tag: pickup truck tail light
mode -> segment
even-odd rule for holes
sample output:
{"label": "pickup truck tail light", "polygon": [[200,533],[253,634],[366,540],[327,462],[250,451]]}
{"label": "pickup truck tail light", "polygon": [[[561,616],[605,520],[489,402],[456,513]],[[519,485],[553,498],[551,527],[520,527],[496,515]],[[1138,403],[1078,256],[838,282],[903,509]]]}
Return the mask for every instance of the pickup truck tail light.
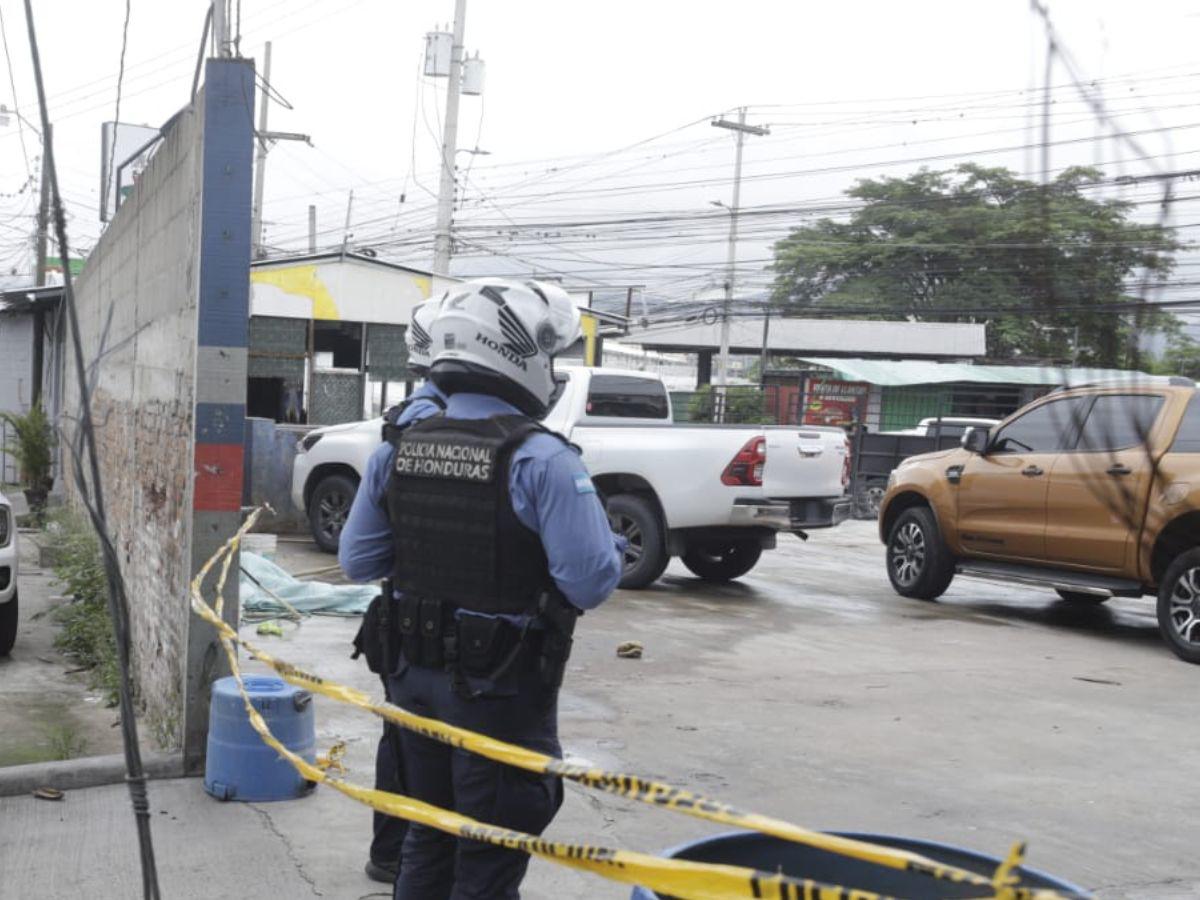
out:
{"label": "pickup truck tail light", "polygon": [[844,462],[842,472],[842,485],[844,489],[848,489],[851,480],[852,470],[852,445],[849,436],[844,438],[845,454]]}
{"label": "pickup truck tail light", "polygon": [[731,486],[761,486],[766,456],[766,446],[765,437],[757,436],[746,442],[725,468],[721,476],[722,483]]}

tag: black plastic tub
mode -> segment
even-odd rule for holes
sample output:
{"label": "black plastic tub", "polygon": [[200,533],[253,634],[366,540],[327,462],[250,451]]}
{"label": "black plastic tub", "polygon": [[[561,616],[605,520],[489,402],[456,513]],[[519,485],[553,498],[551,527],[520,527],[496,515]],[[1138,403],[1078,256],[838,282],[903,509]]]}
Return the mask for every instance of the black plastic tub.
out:
{"label": "black plastic tub", "polygon": [[[668,851],[663,855],[675,859],[742,866],[770,873],[781,871],[790,876],[869,891],[907,900],[936,900],[979,897],[981,888],[890,868],[753,832],[734,832],[693,842]],[[991,877],[1002,862],[996,858],[949,845],[888,835],[846,832],[830,833],[920,854],[942,863]],[[1086,891],[1066,881],[1023,866],[1019,871],[1022,886],[1055,889],[1065,894],[1087,897]],[[657,900],[663,896],[638,886],[633,892],[631,900]]]}

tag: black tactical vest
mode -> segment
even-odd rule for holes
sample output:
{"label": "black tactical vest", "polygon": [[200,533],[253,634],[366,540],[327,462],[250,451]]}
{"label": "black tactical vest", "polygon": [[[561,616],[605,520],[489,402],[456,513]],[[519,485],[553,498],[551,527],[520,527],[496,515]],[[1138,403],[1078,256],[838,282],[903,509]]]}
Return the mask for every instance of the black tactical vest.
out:
{"label": "black tactical vest", "polygon": [[432,598],[459,608],[489,614],[536,614],[539,595],[553,585],[540,538],[519,521],[512,509],[509,491],[509,465],[513,451],[531,434],[542,428],[526,417],[514,415],[475,420],[449,418],[439,415],[411,425],[393,439],[396,452],[387,492],[387,507],[395,542],[394,586],[410,597]]}
{"label": "black tactical vest", "polygon": [[391,407],[383,414],[384,422],[382,428],[382,441],[393,443],[408,426],[397,424],[398,419],[417,399],[427,399],[441,410],[445,410],[446,402],[439,394],[426,397],[419,397],[411,396]]}

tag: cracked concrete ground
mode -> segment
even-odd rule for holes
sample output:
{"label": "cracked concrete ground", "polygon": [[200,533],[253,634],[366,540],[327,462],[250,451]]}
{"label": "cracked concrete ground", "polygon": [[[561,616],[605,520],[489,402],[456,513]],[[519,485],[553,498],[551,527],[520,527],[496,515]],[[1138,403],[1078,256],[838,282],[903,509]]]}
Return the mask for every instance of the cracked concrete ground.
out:
{"label": "cracked concrete ground", "polygon": [[[1173,900],[1200,896],[1200,864],[1192,831],[1200,772],[1195,711],[1197,669],[1179,662],[1161,645],[1149,601],[1116,600],[1096,609],[1074,610],[1044,592],[960,579],[939,604],[902,600],[890,591],[870,524],[849,523],[803,544],[788,537],[737,585],[705,586],[676,563],[652,591],[621,593],[582,620],[562,705],[562,737],[569,756],[655,777],[813,827],[905,834],[1001,855],[1016,838],[1030,841],[1029,863],[1094,889],[1101,899]],[[322,897],[352,900],[389,894],[363,876],[371,813],[324,787],[301,801],[252,805],[212,801],[196,779],[151,783],[151,800],[165,898]],[[21,798],[0,799],[0,898],[131,897],[139,894],[135,845],[125,789],[113,787],[71,792],[60,804]],[[641,850],[658,850],[724,829],[569,785],[565,804],[549,836]],[[282,657],[372,692],[378,682],[347,654],[357,620],[321,619],[270,645]],[[345,738],[350,780],[369,782],[378,724],[354,711],[317,701],[318,745]],[[630,889],[534,860],[523,892],[526,898],[626,898]],[[295,572],[331,562],[302,545],[281,544],[281,562]],[[633,638],[645,644],[642,660],[617,659],[615,646]]]}
{"label": "cracked concrete ground", "polygon": [[[105,707],[104,696],[88,687],[88,674],[53,646],[60,630],[53,620],[53,610],[63,602],[51,572],[38,566],[38,551],[29,532],[20,533],[19,613],[17,638],[10,655],[0,657],[0,766],[18,765],[85,755],[101,755],[121,752],[121,731],[113,726],[118,718],[116,711]],[[20,514],[25,506],[22,498],[12,498]]]}

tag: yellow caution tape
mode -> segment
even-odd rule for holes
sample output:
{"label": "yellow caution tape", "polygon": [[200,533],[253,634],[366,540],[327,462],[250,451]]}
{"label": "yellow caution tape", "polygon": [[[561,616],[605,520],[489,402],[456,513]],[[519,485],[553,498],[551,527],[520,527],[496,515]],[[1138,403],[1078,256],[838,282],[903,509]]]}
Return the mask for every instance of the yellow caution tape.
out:
{"label": "yellow caution tape", "polygon": [[[373,713],[421,735],[533,773],[563,777],[589,787],[703,819],[758,832],[874,864],[983,888],[981,896],[1004,900],[1063,900],[1061,892],[1016,886],[1013,870],[1020,860],[1017,847],[992,878],[941,863],[918,854],[810,830],[776,818],[745,812],[699,794],[649,779],[580,766],[410,712],[389,703],[374,703],[366,693],[322,678],[272,656],[239,636],[222,618],[223,588],[234,552],[243,534],[253,526],[261,510],[255,510],[238,532],[199,571],[191,584],[191,602],[194,612],[216,628],[240,687],[241,679],[234,644],[239,642],[252,657],[268,666],[292,684]],[[566,844],[486,825],[410,798],[357,786],[331,776],[292,753],[274,738],[242,689],[250,721],[264,741],[300,770],[307,779],[324,783],[384,813],[424,824],[453,834],[522,851],[631,884],[637,884],[681,898],[814,898],[818,900],[871,900],[881,895],[736,867],[685,862],[595,846]],[[207,605],[202,596],[202,582],[224,555],[214,606]]]}
{"label": "yellow caution tape", "polygon": [[341,774],[346,774],[346,769],[342,761],[345,755],[347,747],[345,742],[338,740],[326,754],[316,755],[316,766],[326,772],[333,770]]}

